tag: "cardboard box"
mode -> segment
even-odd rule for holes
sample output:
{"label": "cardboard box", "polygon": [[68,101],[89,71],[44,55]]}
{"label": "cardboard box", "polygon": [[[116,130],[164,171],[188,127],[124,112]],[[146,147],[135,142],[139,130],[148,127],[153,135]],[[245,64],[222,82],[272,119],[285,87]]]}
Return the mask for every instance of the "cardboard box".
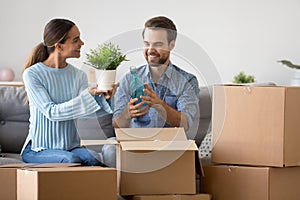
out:
{"label": "cardboard box", "polygon": [[5,165],[0,165],[0,199],[7,200],[17,200],[17,169],[25,166],[28,164],[9,164]]}
{"label": "cardboard box", "polygon": [[203,166],[205,176],[200,177],[202,182],[200,189],[201,193],[210,193],[214,200],[286,200],[299,199],[300,195],[299,184],[300,186],[300,167],[288,167],[284,168],[262,167],[238,166],[222,165],[218,165],[214,166]]}
{"label": "cardboard box", "polygon": [[300,87],[290,87],[270,86],[266,87],[252,86],[214,86],[213,97],[213,107],[212,130],[213,137],[212,162],[216,163],[249,165],[256,166],[270,166],[279,167],[296,166],[300,165],[300,125],[299,121],[300,117]]}
{"label": "cardboard box", "polygon": [[195,194],[193,195],[141,195],[133,196],[131,200],[211,200],[211,195],[209,194]]}
{"label": "cardboard box", "polygon": [[92,200],[106,199],[117,200],[117,176],[116,169],[99,167],[58,167],[54,168],[35,168],[17,169],[17,200],[64,200],[68,199],[77,200],[87,199]]}
{"label": "cardboard box", "polygon": [[79,166],[79,164],[71,163],[55,163],[43,164],[23,163],[19,163],[15,164],[10,164],[0,165],[0,189],[1,187],[0,194],[0,199],[11,200],[16,200],[17,198],[17,170],[23,168],[38,167],[42,168],[47,167],[64,167]]}
{"label": "cardboard box", "polygon": [[194,141],[190,140],[187,140],[183,128],[147,128],[138,129],[134,128],[130,129],[116,129],[116,136],[119,143],[117,146],[117,167],[119,174],[119,185],[120,195],[137,195],[160,194],[196,194],[196,163],[195,159],[198,149]]}

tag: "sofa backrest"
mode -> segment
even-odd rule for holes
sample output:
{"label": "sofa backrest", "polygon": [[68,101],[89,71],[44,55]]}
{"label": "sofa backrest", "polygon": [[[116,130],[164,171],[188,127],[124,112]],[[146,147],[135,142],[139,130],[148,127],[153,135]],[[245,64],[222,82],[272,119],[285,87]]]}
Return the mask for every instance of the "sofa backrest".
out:
{"label": "sofa backrest", "polygon": [[[20,153],[24,142],[28,134],[29,124],[29,107],[26,101],[26,93],[24,87],[6,86],[0,86],[0,145],[3,153]],[[114,136],[114,130],[111,121],[111,115],[107,115],[97,119],[83,119],[78,121],[77,128],[79,134],[82,139],[105,139]],[[211,97],[211,91],[209,87],[200,87],[200,99],[199,103],[200,109],[200,114],[198,117],[199,123],[195,125],[195,133],[191,136],[187,135],[189,139],[194,139],[199,147],[207,132],[210,130],[212,106]]]}
{"label": "sofa backrest", "polygon": [[212,87],[210,86],[206,87],[200,87],[200,93],[199,106],[200,112],[198,128],[196,137],[195,138],[196,143],[199,147],[201,144],[201,143],[208,132],[210,132],[211,128],[212,110]]}
{"label": "sofa backrest", "polygon": [[206,87],[202,86],[204,87],[200,87],[200,91],[199,106],[199,111],[193,120],[194,124],[193,125],[187,132],[187,138],[190,139],[195,140],[196,143],[198,147],[202,144],[201,143],[206,135],[210,130],[211,122],[212,105],[211,94],[211,87]]}
{"label": "sofa backrest", "polygon": [[29,122],[29,107],[26,101],[26,95],[24,87],[7,86],[0,86],[0,142],[2,153],[20,153],[24,142],[28,134]]}

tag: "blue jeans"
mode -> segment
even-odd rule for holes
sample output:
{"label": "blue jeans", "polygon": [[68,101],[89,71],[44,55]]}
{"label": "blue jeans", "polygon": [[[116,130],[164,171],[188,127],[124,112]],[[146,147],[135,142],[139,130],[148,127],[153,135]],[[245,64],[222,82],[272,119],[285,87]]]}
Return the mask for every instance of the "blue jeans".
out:
{"label": "blue jeans", "polygon": [[[109,167],[114,168],[116,167],[116,145],[110,144],[105,144],[102,148],[103,161],[105,165]],[[117,138],[115,137],[111,137],[106,140],[114,140]]]}
{"label": "blue jeans", "polygon": [[31,150],[31,144],[29,143],[24,150],[22,154],[22,158],[24,162],[29,163],[79,163],[85,166],[104,166],[98,153],[92,150],[85,147],[78,147],[73,149],[69,151],[63,150],[57,150],[49,149],[43,150],[38,152]]}

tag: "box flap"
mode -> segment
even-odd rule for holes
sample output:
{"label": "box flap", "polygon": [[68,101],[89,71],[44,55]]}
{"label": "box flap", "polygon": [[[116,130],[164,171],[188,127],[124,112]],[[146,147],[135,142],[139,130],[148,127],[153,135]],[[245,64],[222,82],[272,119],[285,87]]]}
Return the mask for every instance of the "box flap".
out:
{"label": "box flap", "polygon": [[41,163],[43,164],[37,163],[18,163],[16,164],[8,164],[0,165],[0,168],[55,168],[68,167],[72,167],[81,166],[81,164],[79,163]]}
{"label": "box flap", "polygon": [[186,134],[185,133],[184,128],[180,127],[178,128],[116,128],[115,131],[116,137],[118,141],[178,141],[187,140]]}
{"label": "box flap", "polygon": [[121,146],[123,151],[141,151],[146,150],[155,151],[157,150],[162,151],[179,150],[183,151],[186,150],[193,151],[197,151],[198,149],[196,144],[194,140],[187,140],[185,141],[137,141],[132,141],[120,142]]}
{"label": "box flap", "polygon": [[33,168],[55,168],[70,167],[74,167],[81,166],[81,164],[79,163],[44,163],[40,164],[34,164],[27,166],[23,167],[26,168],[30,168],[28,167]]}
{"label": "box flap", "polygon": [[211,200],[212,196],[209,194],[174,194],[170,195],[135,195],[129,200]]}
{"label": "box flap", "polygon": [[233,83],[219,84],[215,84],[215,86],[248,86],[253,87],[251,86],[256,87],[273,87],[271,86],[279,87],[283,87],[281,86],[277,86],[275,83],[271,82],[262,82],[258,83],[243,83],[245,84],[239,83]]}
{"label": "box flap", "polygon": [[103,145],[110,144],[115,145],[113,144],[118,144],[118,141],[114,140],[95,140],[91,139],[89,140],[80,140],[80,142],[82,146],[97,145]]}
{"label": "box flap", "polygon": [[8,164],[0,165],[0,168],[20,168],[25,167],[31,165],[27,163],[16,163],[14,164]]}
{"label": "box flap", "polygon": [[58,168],[73,167],[77,167],[82,165],[79,163],[41,163],[23,163],[25,164],[21,163],[23,164],[15,164],[1,165],[0,168],[19,168],[23,169],[40,168]]}
{"label": "box flap", "polygon": [[117,170],[114,168],[105,167],[97,166],[76,166],[72,167],[38,167],[20,168],[16,170],[20,171],[43,172],[69,172],[86,171],[94,171],[105,170],[103,171],[112,170]]}

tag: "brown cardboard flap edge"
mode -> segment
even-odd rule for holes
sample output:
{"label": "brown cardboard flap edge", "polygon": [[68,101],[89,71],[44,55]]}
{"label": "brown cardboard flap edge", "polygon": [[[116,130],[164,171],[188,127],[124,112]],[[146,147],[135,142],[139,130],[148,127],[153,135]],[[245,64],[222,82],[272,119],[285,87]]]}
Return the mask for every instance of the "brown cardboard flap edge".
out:
{"label": "brown cardboard flap edge", "polygon": [[176,150],[185,151],[196,151],[198,150],[197,145],[196,145],[194,140],[187,140],[185,141],[142,141],[138,142],[132,141],[124,142],[120,142],[123,151],[128,151],[135,150],[133,151],[144,150],[153,150],[153,151],[157,150],[162,151],[167,151],[171,150],[172,151]]}
{"label": "brown cardboard flap edge", "polygon": [[0,168],[51,168],[72,167],[81,166],[81,164],[79,163],[42,163],[44,164],[36,163],[18,163],[14,164],[8,164],[0,165]]}
{"label": "brown cardboard flap edge", "polygon": [[14,164],[6,164],[0,165],[0,168],[20,168],[25,167],[31,165],[27,163],[16,163]]}
{"label": "brown cardboard flap edge", "polygon": [[[213,86],[242,86],[257,87],[270,87],[274,86],[279,87],[273,82],[262,82],[260,83],[254,83],[238,84],[232,83],[220,84],[216,84]],[[281,87],[283,86],[278,86]]]}
{"label": "brown cardboard flap edge", "polygon": [[185,133],[184,128],[180,127],[176,128],[116,128],[115,131],[116,137],[118,141],[158,141],[178,141],[187,140],[186,134]]}
{"label": "brown cardboard flap edge", "polygon": [[87,140],[81,140],[80,142],[82,146],[97,145],[101,145],[110,144],[114,145],[119,143],[118,142],[117,140],[96,140],[91,139]]}
{"label": "brown cardboard flap edge", "polygon": [[210,200],[212,199],[212,195],[210,194],[206,194],[203,193],[199,194],[190,194],[192,195],[184,194],[186,195],[182,194],[164,195],[135,195],[128,199],[133,200],[155,200],[159,199],[168,200],[182,200],[180,199],[187,200]]}

